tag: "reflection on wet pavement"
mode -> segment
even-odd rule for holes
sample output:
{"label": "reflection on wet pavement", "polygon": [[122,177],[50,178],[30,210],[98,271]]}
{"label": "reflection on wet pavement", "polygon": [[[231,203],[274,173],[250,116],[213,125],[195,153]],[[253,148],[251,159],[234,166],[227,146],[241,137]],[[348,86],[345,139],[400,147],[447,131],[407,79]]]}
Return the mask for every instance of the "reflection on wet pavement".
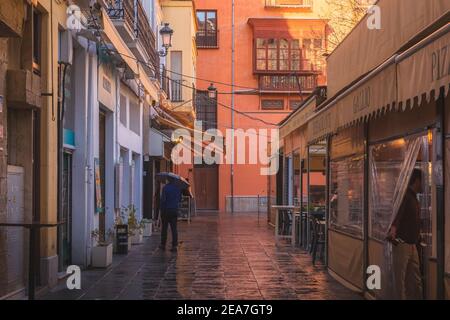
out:
{"label": "reflection on wet pavement", "polygon": [[144,244],[135,246],[127,256],[115,256],[113,266],[106,270],[87,270],[82,272],[82,290],[68,291],[64,282],[40,299],[233,299],[245,300],[260,299],[360,299],[360,296],[343,287],[330,277],[322,265],[312,266],[311,257],[303,251],[283,244],[275,245],[273,229],[266,224],[265,217],[261,217],[258,224],[257,215],[247,214],[200,214],[192,220],[191,224],[180,222],[180,239],[181,243],[178,253],[158,250],[159,234],[146,239]]}

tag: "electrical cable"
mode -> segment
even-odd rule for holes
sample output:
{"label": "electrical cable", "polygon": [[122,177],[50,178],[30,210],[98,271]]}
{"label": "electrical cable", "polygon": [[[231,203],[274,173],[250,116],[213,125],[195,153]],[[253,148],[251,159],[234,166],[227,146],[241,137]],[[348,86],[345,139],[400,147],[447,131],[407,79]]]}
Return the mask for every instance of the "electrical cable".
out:
{"label": "electrical cable", "polygon": [[[207,98],[216,101],[218,105],[233,111],[252,120],[260,122],[270,126],[276,126],[279,124],[269,122],[262,119],[256,117],[250,116],[244,112],[240,111],[235,108],[229,106],[219,102],[217,99]],[[116,53],[122,56],[127,57],[143,64],[147,66],[152,69],[156,74],[156,67],[149,63],[140,60],[135,57],[120,53],[120,52],[109,49],[107,45],[103,39],[101,39],[105,51],[111,53],[115,54]],[[92,10],[90,12],[91,17],[96,25],[97,28],[100,28],[97,23],[96,19],[93,15]],[[179,83],[180,85],[191,89],[196,91],[196,88],[191,86],[186,85],[182,83]],[[258,90],[258,89],[248,87],[240,86],[235,85],[234,87],[247,88],[247,89]],[[201,79],[194,77],[188,76],[186,77],[204,81],[210,81],[210,80]],[[161,76],[171,81],[175,81],[168,76]],[[224,84],[224,85],[233,86],[229,84],[211,81],[213,83]],[[167,69],[165,70],[171,72],[171,70]]]}

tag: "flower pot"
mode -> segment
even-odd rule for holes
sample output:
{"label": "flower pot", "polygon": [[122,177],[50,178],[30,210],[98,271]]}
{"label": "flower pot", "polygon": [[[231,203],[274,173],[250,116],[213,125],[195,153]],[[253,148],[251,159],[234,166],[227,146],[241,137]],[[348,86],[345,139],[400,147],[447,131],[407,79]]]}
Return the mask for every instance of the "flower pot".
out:
{"label": "flower pot", "polygon": [[113,244],[107,244],[109,245],[101,246],[97,246],[92,248],[92,266],[98,268],[106,268],[112,264],[113,250]]}
{"label": "flower pot", "polygon": [[143,234],[144,237],[151,237],[152,235],[152,231],[153,223],[151,222],[147,222],[149,223],[145,223],[145,226]]}
{"label": "flower pot", "polygon": [[143,236],[142,232],[137,232],[131,236],[131,242],[133,245],[142,244],[143,242]]}

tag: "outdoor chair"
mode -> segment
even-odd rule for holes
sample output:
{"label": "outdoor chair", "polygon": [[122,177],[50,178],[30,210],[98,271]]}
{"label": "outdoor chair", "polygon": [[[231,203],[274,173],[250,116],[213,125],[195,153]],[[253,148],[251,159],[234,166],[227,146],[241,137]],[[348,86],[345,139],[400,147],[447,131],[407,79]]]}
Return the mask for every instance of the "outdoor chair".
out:
{"label": "outdoor chair", "polygon": [[312,218],[312,226],[313,224],[312,233],[312,240],[311,249],[313,264],[314,266],[317,256],[318,248],[320,245],[320,251],[319,251],[321,260],[324,256],[325,246],[326,242],[325,235],[325,220],[320,217],[313,215]]}

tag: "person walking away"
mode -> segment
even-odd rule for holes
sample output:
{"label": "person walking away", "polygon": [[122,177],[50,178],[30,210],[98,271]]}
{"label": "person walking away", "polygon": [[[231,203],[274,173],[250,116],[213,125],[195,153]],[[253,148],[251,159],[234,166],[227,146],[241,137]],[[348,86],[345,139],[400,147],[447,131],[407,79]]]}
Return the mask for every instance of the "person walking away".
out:
{"label": "person walking away", "polygon": [[178,233],[177,228],[178,212],[180,204],[181,198],[181,191],[179,187],[175,184],[175,180],[169,176],[168,180],[168,184],[164,186],[162,191],[160,204],[162,224],[161,237],[161,242],[160,249],[165,250],[167,239],[167,233],[169,225],[170,225],[172,237],[172,247],[171,251],[176,253],[178,244]]}
{"label": "person walking away", "polygon": [[401,300],[418,300],[423,299],[423,287],[421,273],[420,261],[418,251],[418,247],[420,244],[420,217],[421,207],[416,195],[422,192],[422,172],[418,169],[414,169],[404,198],[397,215],[389,231],[388,240],[393,243],[393,267],[395,279],[395,286]]}

